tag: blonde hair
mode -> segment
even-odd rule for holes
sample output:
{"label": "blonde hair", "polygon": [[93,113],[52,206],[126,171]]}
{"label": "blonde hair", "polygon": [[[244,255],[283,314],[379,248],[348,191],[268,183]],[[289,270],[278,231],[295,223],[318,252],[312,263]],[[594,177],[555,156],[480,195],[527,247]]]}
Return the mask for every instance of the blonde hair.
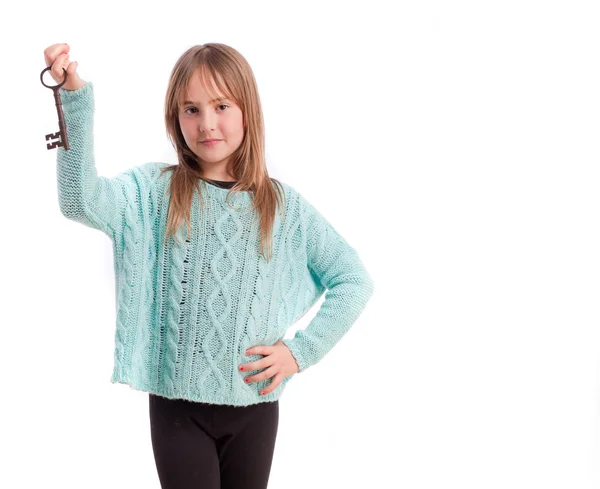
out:
{"label": "blonde hair", "polygon": [[199,73],[203,86],[213,93],[211,80],[224,95],[238,104],[243,114],[244,134],[241,144],[231,156],[228,170],[238,182],[227,192],[226,203],[234,192],[251,191],[253,204],[252,209],[258,211],[260,231],[260,252],[268,262],[272,255],[272,230],[278,203],[282,204],[284,197],[283,187],[279,181],[269,177],[266,166],[265,149],[264,121],[256,82],[252,70],[245,58],[235,49],[220,43],[207,43],[189,48],[177,61],[171,73],[165,99],[165,121],[167,134],[177,152],[179,164],[164,167],[161,172],[172,171],[169,191],[171,196],[165,238],[171,235],[175,236],[184,219],[190,234],[191,230],[190,215],[194,189],[198,190],[202,209],[203,200],[199,185],[200,180],[206,180],[203,176],[197,157],[187,145],[179,124],[178,113],[192,77]]}

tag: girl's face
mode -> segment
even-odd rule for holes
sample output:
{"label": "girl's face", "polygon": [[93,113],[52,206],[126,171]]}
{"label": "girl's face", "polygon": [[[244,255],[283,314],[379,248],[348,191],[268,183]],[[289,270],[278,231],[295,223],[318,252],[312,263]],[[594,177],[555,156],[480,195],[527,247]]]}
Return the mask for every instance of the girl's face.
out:
{"label": "girl's face", "polygon": [[[205,177],[219,180],[228,176],[227,167],[230,155],[240,146],[244,136],[243,115],[240,107],[231,100],[226,98],[214,87],[221,100],[211,100],[211,97],[201,84],[199,76],[195,76],[190,80],[188,92],[180,104],[179,113],[179,122],[186,144],[197,156]],[[202,143],[208,139],[216,139],[220,141],[210,144]]]}

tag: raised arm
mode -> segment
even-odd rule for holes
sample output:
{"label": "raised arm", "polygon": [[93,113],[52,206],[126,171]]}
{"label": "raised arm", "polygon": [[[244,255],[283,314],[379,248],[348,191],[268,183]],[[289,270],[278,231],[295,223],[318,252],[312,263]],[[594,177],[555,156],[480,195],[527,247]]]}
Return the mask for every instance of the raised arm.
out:
{"label": "raised arm", "polygon": [[102,231],[112,238],[121,231],[126,211],[132,212],[137,190],[137,185],[135,177],[137,167],[131,168],[110,179],[105,177],[99,177],[95,166],[93,125],[94,105],[93,83],[87,82],[84,86],[76,90],[65,90],[61,88],[60,92],[70,148],[66,150],[62,147],[57,148],[57,175],[59,207],[65,217]]}
{"label": "raised arm", "polygon": [[305,199],[300,194],[301,212],[306,226],[308,267],[326,289],[325,299],[316,315],[310,322],[305,329],[297,331],[294,338],[283,340],[294,356],[301,372],[322,359],[334,346],[350,328],[364,309],[374,290],[374,283],[354,248],[350,246],[326,219]]}

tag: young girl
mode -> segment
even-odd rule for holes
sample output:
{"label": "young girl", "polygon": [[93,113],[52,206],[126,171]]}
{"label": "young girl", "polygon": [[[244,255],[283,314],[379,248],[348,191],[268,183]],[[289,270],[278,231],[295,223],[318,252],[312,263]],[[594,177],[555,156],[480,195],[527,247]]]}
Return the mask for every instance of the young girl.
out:
{"label": "young girl", "polygon": [[[278,425],[278,402],[289,379],[323,359],[355,322],[373,293],[373,282],[356,252],[331,225],[294,187],[269,177],[266,167],[263,118],[256,82],[249,64],[241,54],[225,44],[210,43],[190,48],[174,64],[165,99],[165,123],[177,154],[178,164],[152,162],[131,168],[110,179],[96,175],[93,148],[94,86],[78,77],[75,62],[68,62],[69,45],[56,43],[45,50],[46,61],[56,82],[63,82],[63,66],[67,72],[67,81],[60,90],[70,149],[57,148],[58,203],[64,216],[104,232],[113,242],[117,305],[113,381],[149,393],[150,434],[159,478],[163,489],[210,488],[267,488]],[[283,339],[287,329],[306,313],[327,289],[325,300],[307,328],[296,333],[293,339]]]}

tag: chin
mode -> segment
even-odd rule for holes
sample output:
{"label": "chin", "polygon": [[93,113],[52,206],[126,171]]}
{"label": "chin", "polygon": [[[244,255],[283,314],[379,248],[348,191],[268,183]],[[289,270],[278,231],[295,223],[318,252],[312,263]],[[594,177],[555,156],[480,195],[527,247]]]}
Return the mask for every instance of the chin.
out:
{"label": "chin", "polygon": [[226,154],[225,156],[217,155],[211,155],[207,158],[206,155],[198,155],[199,159],[204,162],[211,163],[218,163],[226,159],[227,158]]}

